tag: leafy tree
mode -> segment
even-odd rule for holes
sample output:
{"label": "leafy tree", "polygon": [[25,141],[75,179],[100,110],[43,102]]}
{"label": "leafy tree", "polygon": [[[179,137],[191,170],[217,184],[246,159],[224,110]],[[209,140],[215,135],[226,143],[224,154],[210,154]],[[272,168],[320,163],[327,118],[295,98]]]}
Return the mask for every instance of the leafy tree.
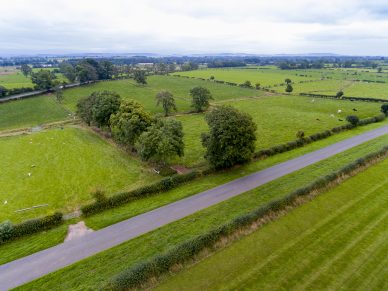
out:
{"label": "leafy tree", "polygon": [[108,91],[101,91],[97,92],[93,92],[90,96],[80,100],[77,105],[77,114],[88,124],[95,124],[99,127],[108,126],[111,115],[115,113],[119,110],[120,104],[120,96],[116,92]]}
{"label": "leafy tree", "polygon": [[20,69],[24,76],[26,77],[32,73],[32,71],[31,67],[26,64],[22,64]]}
{"label": "leafy tree", "polygon": [[210,133],[202,133],[202,143],[206,150],[205,158],[208,160],[212,167],[217,169],[230,167],[238,163],[243,163],[249,161],[251,158],[255,149],[255,145],[256,137],[255,132],[257,128],[250,115],[239,111],[231,106],[222,106],[216,108],[209,113],[205,117],[210,129]]}
{"label": "leafy tree", "polygon": [[388,103],[384,104],[382,104],[381,107],[381,112],[385,114],[387,117],[388,115]]}
{"label": "leafy tree", "polygon": [[158,106],[161,104],[165,113],[165,117],[166,115],[167,117],[172,110],[177,111],[177,106],[176,108],[175,100],[173,96],[170,92],[166,90],[162,90],[156,94],[157,106]]}
{"label": "leafy tree", "polygon": [[381,73],[382,72],[382,68],[380,66],[377,70],[378,73]]}
{"label": "leafy tree", "polygon": [[288,93],[291,93],[293,90],[293,88],[291,84],[287,84],[285,91]]}
{"label": "leafy tree", "polygon": [[336,93],[336,97],[339,98],[343,96],[344,94],[345,93],[341,90]]}
{"label": "leafy tree", "polygon": [[98,80],[98,74],[96,68],[93,66],[88,62],[84,61],[85,62],[80,62],[76,67],[76,74],[77,78],[81,83],[93,81]]}
{"label": "leafy tree", "polygon": [[210,76],[210,80],[214,80],[216,78],[213,76],[214,75]]}
{"label": "leafy tree", "polygon": [[141,158],[146,161],[154,161],[165,165],[169,158],[176,156],[176,155],[180,157],[184,155],[183,130],[182,125],[179,121],[172,119],[158,119],[154,124],[149,127],[147,131],[142,133],[139,138],[137,145],[138,152]]}
{"label": "leafy tree", "polygon": [[291,84],[291,82],[292,82],[290,78],[286,78],[285,81],[286,84]]}
{"label": "leafy tree", "polygon": [[147,84],[146,78],[145,71],[141,70],[137,70],[135,71],[134,72],[133,77],[135,81],[139,84],[143,84],[143,85]]}
{"label": "leafy tree", "polygon": [[190,90],[190,94],[192,98],[192,107],[198,112],[199,112],[203,111],[209,107],[209,100],[212,100],[213,98],[209,90],[208,89],[203,87],[199,86],[195,87]]}
{"label": "leafy tree", "polygon": [[197,66],[199,65],[193,62],[187,62],[181,65],[181,70],[183,71],[187,71],[194,70],[198,69],[199,66]]}
{"label": "leafy tree", "polygon": [[31,79],[32,83],[34,83],[36,88],[42,90],[46,90],[51,88],[55,85],[54,82],[54,81],[56,78],[55,74],[51,72],[48,70],[41,70],[35,73],[33,71],[31,74]]}
{"label": "leafy tree", "polygon": [[0,86],[0,97],[2,97],[6,96],[6,95],[8,91],[4,86]]}
{"label": "leafy tree", "polygon": [[256,83],[255,86],[256,89],[260,89],[261,85],[260,83]]}
{"label": "leafy tree", "polygon": [[168,72],[174,72],[176,69],[176,65],[174,63],[170,63],[169,65],[168,63]]}
{"label": "leafy tree", "polygon": [[63,85],[59,82],[55,82],[54,90],[56,99],[58,103],[62,103],[63,99],[64,99],[63,92]]}
{"label": "leafy tree", "polygon": [[357,116],[353,115],[350,115],[346,117],[346,120],[351,124],[354,126],[357,126],[359,122],[359,118]]}
{"label": "leafy tree", "polygon": [[248,80],[246,81],[240,85],[242,87],[251,88],[252,86],[251,82]]}
{"label": "leafy tree", "polygon": [[74,82],[76,78],[76,71],[74,67],[71,63],[67,62],[63,61],[65,62],[60,63],[59,68],[60,68],[60,72],[71,82]]}
{"label": "leafy tree", "polygon": [[109,61],[105,60],[100,63],[99,64],[99,69],[98,73],[99,75],[99,79],[104,79],[102,80],[111,79],[115,71],[113,63]]}
{"label": "leafy tree", "polygon": [[152,116],[148,112],[144,110],[143,106],[139,103],[133,100],[130,100],[122,102],[119,109],[117,113],[111,115],[110,120],[110,124],[112,133],[115,139],[119,142],[129,147],[133,147],[141,134],[146,131],[153,121]]}

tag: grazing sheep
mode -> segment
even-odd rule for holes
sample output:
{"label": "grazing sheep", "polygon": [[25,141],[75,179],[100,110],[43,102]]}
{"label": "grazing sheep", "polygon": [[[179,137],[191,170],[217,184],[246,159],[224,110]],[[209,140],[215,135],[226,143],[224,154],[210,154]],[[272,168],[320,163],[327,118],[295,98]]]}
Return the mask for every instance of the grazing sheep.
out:
{"label": "grazing sheep", "polygon": [[339,108],[337,111],[338,114],[342,112],[341,108],[340,110]]}

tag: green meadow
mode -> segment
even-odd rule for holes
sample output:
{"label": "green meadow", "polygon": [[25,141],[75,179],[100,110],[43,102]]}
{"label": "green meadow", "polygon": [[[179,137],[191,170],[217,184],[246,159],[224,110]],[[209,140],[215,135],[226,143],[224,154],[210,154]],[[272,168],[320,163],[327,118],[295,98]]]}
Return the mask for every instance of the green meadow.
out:
{"label": "green meadow", "polygon": [[[43,215],[58,210],[66,212],[75,211],[80,205],[92,200],[90,192],[93,188],[100,187],[106,190],[108,194],[116,191],[134,188],[160,179],[136,159],[118,149],[102,139],[92,132],[82,128],[66,127],[52,129],[21,136],[7,137],[0,138],[0,151],[2,155],[0,183],[0,222],[9,219],[16,222]],[[42,204],[48,204],[47,206],[21,212],[14,211]]]}
{"label": "green meadow", "polygon": [[204,86],[210,90],[215,101],[219,101],[224,100],[241,97],[261,96],[264,93],[256,90],[236,87],[235,88],[225,85],[212,82],[206,82],[194,79],[187,79],[169,76],[164,76],[156,75],[147,78],[148,85],[138,85],[132,80],[104,81],[89,85],[66,90],[64,93],[65,98],[63,104],[70,110],[75,111],[78,100],[89,95],[94,91],[107,90],[115,91],[124,99],[133,99],[141,103],[145,109],[154,113],[163,113],[162,107],[156,107],[155,95],[162,90],[169,90],[174,96],[177,106],[178,112],[186,112],[191,110],[191,98],[189,94],[190,89],[197,86]]}
{"label": "green meadow", "polygon": [[270,223],[200,262],[165,280],[156,290],[249,290],[253,289],[268,290],[385,290],[388,286],[387,277],[388,227],[388,216],[386,210],[388,206],[388,177],[386,173],[388,166],[388,159],[351,178],[338,186],[296,209],[276,221]]}
{"label": "green meadow", "polygon": [[[311,181],[338,169],[350,162],[373,151],[378,150],[388,142],[387,136],[383,136],[323,161],[305,168],[233,198],[213,206],[129,241],[45,276],[18,288],[18,290],[44,289],[67,290],[75,289],[80,290],[88,289],[93,290],[101,288],[111,277],[116,275],[123,270],[139,262],[169,249],[175,245],[201,234],[229,221],[235,217],[254,209],[286,194],[311,182]],[[210,269],[217,273],[215,268]]]}

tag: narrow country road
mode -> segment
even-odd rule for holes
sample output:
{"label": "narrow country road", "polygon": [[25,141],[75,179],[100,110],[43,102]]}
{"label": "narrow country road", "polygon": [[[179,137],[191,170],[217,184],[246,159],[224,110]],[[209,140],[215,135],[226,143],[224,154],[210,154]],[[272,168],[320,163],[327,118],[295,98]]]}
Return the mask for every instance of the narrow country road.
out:
{"label": "narrow country road", "polygon": [[187,216],[213,205],[250,190],[288,174],[337,154],[380,136],[388,134],[388,125],[339,142],[326,147],[238,179],[217,187],[178,201],[137,216],[94,232],[78,239],[64,243],[0,266],[0,290],[6,290],[23,284],[74,263],[129,240]]}

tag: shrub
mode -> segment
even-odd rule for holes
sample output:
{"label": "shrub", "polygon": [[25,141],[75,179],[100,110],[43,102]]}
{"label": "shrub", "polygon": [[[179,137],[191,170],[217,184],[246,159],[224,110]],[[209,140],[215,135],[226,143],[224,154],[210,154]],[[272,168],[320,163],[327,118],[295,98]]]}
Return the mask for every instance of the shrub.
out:
{"label": "shrub", "polygon": [[339,98],[341,98],[344,94],[344,92],[343,91],[339,91],[336,93],[336,97]]}
{"label": "shrub", "polygon": [[303,130],[299,130],[296,134],[296,137],[299,139],[303,139],[305,135],[305,132]]}
{"label": "shrub", "polygon": [[12,238],[14,231],[14,229],[12,224],[10,221],[6,221],[0,224],[0,243],[2,243]]}
{"label": "shrub", "polygon": [[388,103],[384,104],[382,104],[381,107],[381,112],[387,116],[388,116]]}
{"label": "shrub", "polygon": [[351,124],[354,126],[357,126],[359,122],[360,121],[358,117],[354,115],[350,115],[346,117],[346,120]]}

